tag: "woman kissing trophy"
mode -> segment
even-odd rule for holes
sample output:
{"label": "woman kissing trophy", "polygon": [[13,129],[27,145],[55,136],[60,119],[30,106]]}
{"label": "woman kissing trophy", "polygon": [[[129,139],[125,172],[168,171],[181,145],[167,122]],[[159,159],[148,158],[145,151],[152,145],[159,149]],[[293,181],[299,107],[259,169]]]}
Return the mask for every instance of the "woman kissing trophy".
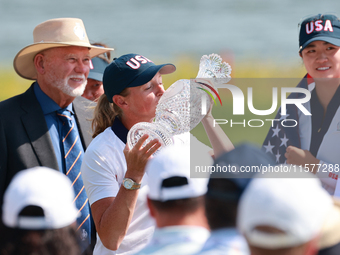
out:
{"label": "woman kissing trophy", "polygon": [[[185,79],[179,80],[172,84],[165,92],[160,99],[156,108],[156,113],[153,122],[141,122],[134,125],[128,132],[127,140],[129,148],[132,148],[145,133],[149,135],[143,146],[152,140],[156,138],[162,145],[156,153],[164,146],[173,145],[173,136],[188,132],[198,125],[205,115],[202,111],[202,106],[205,107],[204,101],[208,98],[208,105],[211,105],[216,96],[217,84],[226,84],[230,79],[231,68],[229,64],[225,62],[222,63],[222,58],[216,54],[210,54],[209,56],[205,55],[201,57],[197,78],[210,79],[210,84],[198,81]],[[212,96],[207,98],[207,93]]]}

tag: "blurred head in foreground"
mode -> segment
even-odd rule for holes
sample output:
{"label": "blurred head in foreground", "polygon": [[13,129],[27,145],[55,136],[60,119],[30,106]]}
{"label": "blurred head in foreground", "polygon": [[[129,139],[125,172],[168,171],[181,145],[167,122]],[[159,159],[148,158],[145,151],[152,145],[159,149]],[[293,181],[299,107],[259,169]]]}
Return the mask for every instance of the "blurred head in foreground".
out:
{"label": "blurred head in foreground", "polygon": [[215,169],[226,167],[231,169],[234,171],[217,171],[211,174],[208,186],[208,191],[206,197],[206,208],[209,224],[212,230],[225,227],[236,227],[236,220],[237,206],[240,198],[243,192],[254,176],[254,172],[240,172],[240,168],[251,168],[258,167],[261,165],[274,165],[275,163],[270,157],[259,148],[250,144],[242,144],[235,147],[235,149],[222,155],[216,159],[214,163]]}
{"label": "blurred head in foreground", "polygon": [[183,218],[193,213],[198,209],[200,210],[204,209],[204,196],[207,190],[207,178],[190,178],[190,146],[174,145],[165,148],[148,163],[146,167],[146,171],[149,177],[149,188],[148,199],[151,210],[151,215],[156,217],[156,222],[159,215],[168,215],[169,219],[178,217],[179,218]]}
{"label": "blurred head in foreground", "polygon": [[150,215],[155,219],[157,227],[148,245],[137,254],[196,254],[202,247],[209,235],[208,226],[204,210],[204,195],[207,190],[207,178],[190,178],[190,147],[182,145],[172,145],[166,147],[147,163],[146,168],[146,172],[148,175],[148,184],[149,188],[148,197],[148,206],[150,211]]}
{"label": "blurred head in foreground", "polygon": [[205,244],[200,254],[204,255],[209,254],[232,254],[249,255],[249,250],[246,241],[236,228],[236,223],[237,209],[240,198],[244,191],[251,181],[255,172],[242,173],[240,169],[249,168],[255,168],[261,165],[266,165],[275,163],[259,148],[250,144],[237,145],[234,150],[223,154],[215,160],[214,165],[216,171],[212,173],[209,182],[206,197],[206,215],[212,232],[210,237]]}
{"label": "blurred head in foreground", "polygon": [[5,193],[4,198],[2,218],[2,224],[0,254],[76,254],[80,254],[78,238],[76,231],[76,220],[78,215],[78,211],[73,202],[75,195],[69,179],[63,174],[55,170],[44,167],[36,167],[31,169],[20,171],[12,180]]}
{"label": "blurred head in foreground", "polygon": [[251,183],[245,191],[240,202],[237,221],[239,229],[247,240],[252,254],[257,255],[278,254],[276,255],[287,254],[297,255],[308,254],[316,254],[320,247],[319,240],[322,230],[327,218],[339,219],[339,207],[335,205],[330,195],[323,189],[319,180],[312,174],[308,172],[295,173],[295,178],[288,178],[282,173],[270,173],[258,175]]}

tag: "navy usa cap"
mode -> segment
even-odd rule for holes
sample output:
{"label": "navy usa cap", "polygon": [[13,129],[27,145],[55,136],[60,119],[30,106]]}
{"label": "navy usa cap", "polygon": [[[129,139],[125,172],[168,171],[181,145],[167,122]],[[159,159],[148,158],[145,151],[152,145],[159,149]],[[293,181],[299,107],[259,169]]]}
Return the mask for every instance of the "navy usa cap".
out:
{"label": "navy usa cap", "polygon": [[93,67],[93,69],[90,69],[90,71],[88,77],[88,78],[99,81],[103,82],[103,74],[105,69],[109,64],[108,62],[101,58],[97,57],[91,59]]}
{"label": "navy usa cap", "polygon": [[[218,199],[227,200],[231,200],[238,201],[238,200],[252,179],[255,175],[257,171],[261,171],[262,166],[266,166],[270,165],[274,166],[276,164],[272,157],[256,146],[249,143],[245,143],[237,146],[234,149],[219,156],[214,162],[215,169],[225,169],[225,171],[219,171],[213,172],[210,176],[207,195]],[[226,181],[234,183],[237,188],[233,193],[218,190],[215,186],[215,179],[222,179],[220,178],[226,179]]]}
{"label": "navy usa cap", "polygon": [[106,68],[104,72],[103,79],[103,85],[105,93],[110,103],[112,103],[112,96],[119,94],[126,88],[131,87],[135,87],[143,85],[150,81],[159,71],[161,75],[162,74],[169,74],[174,72],[176,68],[173,64],[169,64],[155,65],[152,61],[145,57],[141,55],[137,54],[126,54],[116,59],[109,64]]}
{"label": "navy usa cap", "polygon": [[328,14],[317,14],[319,15],[312,16],[303,20],[300,26],[299,41],[299,47],[300,45],[299,52],[300,52],[309,44],[314,41],[324,41],[340,47],[340,21],[338,17],[334,15]]}

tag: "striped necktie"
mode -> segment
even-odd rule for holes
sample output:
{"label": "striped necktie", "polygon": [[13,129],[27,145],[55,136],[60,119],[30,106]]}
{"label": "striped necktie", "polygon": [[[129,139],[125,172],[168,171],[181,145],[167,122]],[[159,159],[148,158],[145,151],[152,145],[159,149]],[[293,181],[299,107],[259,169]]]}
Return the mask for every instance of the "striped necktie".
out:
{"label": "striped necktie", "polygon": [[75,128],[75,124],[71,117],[71,112],[65,109],[61,109],[57,111],[57,115],[62,122],[63,123],[61,133],[62,131],[62,142],[64,149],[65,173],[71,181],[76,195],[74,201],[81,214],[77,220],[78,226],[77,230],[81,230],[81,238],[85,243],[89,244],[91,239],[91,234],[90,209],[88,201],[80,170],[84,152],[81,142],[79,134]]}

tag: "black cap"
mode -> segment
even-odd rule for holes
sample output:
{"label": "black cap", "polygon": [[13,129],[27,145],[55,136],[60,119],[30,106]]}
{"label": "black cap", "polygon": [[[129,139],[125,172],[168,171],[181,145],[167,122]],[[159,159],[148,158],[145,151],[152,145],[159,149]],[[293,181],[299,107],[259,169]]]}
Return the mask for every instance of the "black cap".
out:
{"label": "black cap", "polygon": [[[207,195],[228,200],[238,200],[256,173],[256,170],[261,169],[261,166],[276,165],[275,161],[271,157],[258,147],[249,143],[245,143],[235,147],[235,149],[229,152],[227,152],[218,157],[214,162],[215,169],[226,167],[234,167],[235,171],[216,171],[211,174],[210,179],[208,186],[208,190]],[[219,191],[214,188],[213,180],[218,178],[223,178],[233,183],[237,186],[237,191],[232,194],[227,193]]]}
{"label": "black cap", "polygon": [[314,41],[318,41],[318,40],[327,42],[340,47],[340,21],[338,17],[334,15],[328,14],[322,15],[324,14],[317,14],[319,15],[312,16],[303,20],[300,26],[299,43],[300,48],[299,49],[299,53],[309,44]]}

